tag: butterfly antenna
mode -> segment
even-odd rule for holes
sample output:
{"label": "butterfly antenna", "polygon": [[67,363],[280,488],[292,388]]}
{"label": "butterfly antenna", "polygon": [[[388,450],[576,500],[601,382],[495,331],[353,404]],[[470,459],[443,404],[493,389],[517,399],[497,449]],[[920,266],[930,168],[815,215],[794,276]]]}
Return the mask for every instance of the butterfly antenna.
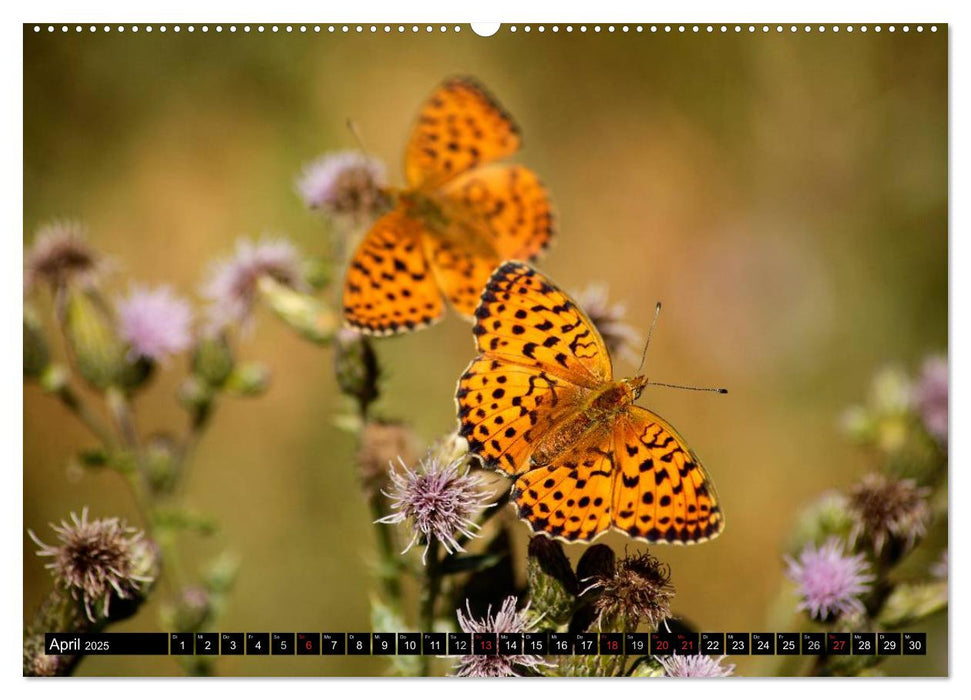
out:
{"label": "butterfly antenna", "polygon": [[656,386],[679,389],[686,390],[712,392],[722,394],[726,394],[729,392],[724,388],[702,387],[698,387],[649,381],[646,386]]}
{"label": "butterfly antenna", "polygon": [[365,145],[359,130],[355,122],[349,117],[346,122],[347,127],[356,141],[359,149],[366,156],[370,155]]}
{"label": "butterfly antenna", "polygon": [[645,363],[646,356],[661,309],[661,302],[657,302],[654,316],[650,326],[648,336],[643,349],[641,360],[636,373],[634,374],[639,374]]}

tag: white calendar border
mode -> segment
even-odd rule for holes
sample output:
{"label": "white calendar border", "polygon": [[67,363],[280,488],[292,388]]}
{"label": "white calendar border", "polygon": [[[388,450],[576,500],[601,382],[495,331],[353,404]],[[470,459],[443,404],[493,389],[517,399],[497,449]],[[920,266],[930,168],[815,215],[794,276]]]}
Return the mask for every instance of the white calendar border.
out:
{"label": "white calendar border", "polygon": [[[879,4],[826,0],[792,3],[744,0],[657,4],[603,0],[582,4],[527,2],[523,0],[490,0],[486,3],[443,1],[316,3],[275,0],[271,3],[168,0],[164,6],[96,0],[22,3],[4,9],[1,71],[4,95],[1,182],[3,226],[0,320],[8,338],[17,338],[16,324],[22,291],[22,169],[22,22],[88,23],[231,22],[386,22],[464,24],[470,21],[557,24],[577,23],[747,23],[757,20],[786,24],[950,23],[950,124],[964,124],[950,135],[951,166],[950,229],[968,228],[969,116],[971,29],[966,10],[956,2],[882,0]],[[356,679],[352,680],[288,679],[202,681],[186,679],[28,680],[21,679],[22,570],[20,575],[0,578],[4,602],[0,640],[0,664],[10,697],[101,698],[107,693],[150,699],[179,695],[204,696],[230,691],[239,698],[259,697],[275,689],[294,694],[373,693],[414,700],[461,692],[464,700],[491,698],[499,687],[490,682],[427,680]],[[953,695],[971,679],[968,664],[961,663],[971,651],[966,632],[971,627],[963,598],[951,596],[949,683],[909,679],[889,679],[864,687],[857,679],[791,682],[783,679],[739,680],[674,687],[670,679],[662,686],[637,688],[642,693],[716,693],[730,699],[759,697],[816,698],[822,693],[921,693]],[[9,341],[0,346],[3,406],[2,445],[6,446],[3,554],[22,568],[22,500],[23,420],[22,377],[13,371],[20,361],[21,344]],[[952,427],[961,415],[968,419],[971,396],[971,274],[953,274],[971,269],[968,233],[950,237],[950,360],[952,368]],[[652,680],[545,679],[501,685],[503,695],[541,694],[562,699],[632,691],[614,684]],[[951,429],[951,493],[967,494],[971,452],[966,434]],[[951,550],[957,540],[966,551],[969,509],[951,509]],[[967,582],[968,560],[951,554],[950,581]]]}

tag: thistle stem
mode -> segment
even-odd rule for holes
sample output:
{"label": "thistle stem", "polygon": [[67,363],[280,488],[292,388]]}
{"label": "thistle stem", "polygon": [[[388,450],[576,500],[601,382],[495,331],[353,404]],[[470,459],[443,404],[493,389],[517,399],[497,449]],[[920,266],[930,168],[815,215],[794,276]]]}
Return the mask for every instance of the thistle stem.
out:
{"label": "thistle stem", "polygon": [[[434,538],[429,538],[428,548],[426,556],[428,561],[425,571],[425,577],[421,595],[419,629],[423,631],[433,632],[436,604],[441,585],[441,577],[439,557],[439,541]],[[429,676],[431,657],[424,654],[421,658],[420,676]]]}
{"label": "thistle stem", "polygon": [[107,427],[72,388],[65,383],[55,391],[57,397],[100,442],[109,450],[115,446],[115,438]]}

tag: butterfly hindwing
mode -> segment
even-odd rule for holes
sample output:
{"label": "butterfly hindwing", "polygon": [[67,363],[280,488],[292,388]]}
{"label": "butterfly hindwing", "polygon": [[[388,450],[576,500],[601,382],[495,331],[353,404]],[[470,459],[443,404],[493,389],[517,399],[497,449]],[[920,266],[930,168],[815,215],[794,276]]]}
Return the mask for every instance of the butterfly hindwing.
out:
{"label": "butterfly hindwing", "polygon": [[547,246],[554,232],[554,223],[550,199],[544,186],[533,172],[521,165],[492,164],[463,174],[443,186],[444,196],[464,213],[467,220],[476,223],[477,232],[485,238],[501,260],[532,260]]}
{"label": "butterfly hindwing", "polygon": [[613,490],[613,526],[633,537],[652,542],[668,542],[686,544],[702,542],[717,536],[725,526],[712,482],[700,461],[672,426],[651,411],[634,405],[615,425],[616,465],[617,472]]}
{"label": "butterfly hindwing", "polygon": [[427,263],[422,243],[424,232],[423,226],[400,209],[396,209],[380,218],[364,238],[352,257],[345,278],[342,305],[346,322],[352,327],[369,334],[384,335],[404,330],[411,330],[433,323],[441,318],[445,309],[442,295]]}
{"label": "butterfly hindwing", "polygon": [[435,279],[443,293],[458,313],[471,319],[484,287],[499,260],[490,246],[467,227],[456,221],[443,230],[423,238],[424,249]]}
{"label": "butterfly hindwing", "polygon": [[580,308],[541,274],[527,264],[507,261],[494,272],[482,294],[480,305],[475,311],[476,319],[474,331],[478,348],[484,355],[523,365],[541,368],[549,374],[579,386],[595,388],[610,380],[612,373],[609,355],[599,333]]}
{"label": "butterfly hindwing", "polygon": [[422,108],[406,149],[405,162],[406,179],[411,187],[435,187],[457,175],[477,166],[512,155],[520,148],[521,140],[519,129],[511,117],[483,87],[471,78],[452,78],[441,85],[426,102]]}
{"label": "butterfly hindwing", "polygon": [[615,472],[614,465],[614,436],[608,426],[602,424],[593,426],[569,448],[561,452],[547,465],[536,467],[517,478],[513,490],[513,499],[520,516],[528,522],[534,532],[540,532],[569,541],[590,541],[611,527],[611,495]]}

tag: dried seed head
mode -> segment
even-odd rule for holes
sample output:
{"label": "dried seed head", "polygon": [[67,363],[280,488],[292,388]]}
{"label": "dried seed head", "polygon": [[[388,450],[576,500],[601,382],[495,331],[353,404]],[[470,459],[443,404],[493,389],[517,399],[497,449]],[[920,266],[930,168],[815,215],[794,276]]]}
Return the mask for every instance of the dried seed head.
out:
{"label": "dried seed head", "polygon": [[152,545],[144,539],[144,533],[128,526],[117,518],[106,518],[89,521],[87,508],[83,508],[80,518],[71,512],[71,523],[63,520],[60,525],[51,525],[61,544],[48,545],[39,540],[33,532],[27,531],[39,548],[37,556],[53,558],[46,566],[51,572],[57,585],[69,591],[75,599],[82,602],[87,618],[93,622],[98,617],[108,618],[112,598],[129,599],[139,593],[144,585],[154,580],[154,575],[144,567],[145,550]]}
{"label": "dried seed head", "polygon": [[612,575],[595,576],[588,589],[596,593],[596,598],[593,604],[598,616],[598,623],[602,629],[616,625],[621,629],[632,631],[642,622],[654,630],[665,619],[671,615],[670,603],[676,591],[670,582],[670,568],[648,553],[639,554],[621,559]]}
{"label": "dried seed head", "polygon": [[84,227],[77,223],[64,221],[47,224],[38,231],[33,244],[25,253],[24,266],[24,291],[32,290],[38,283],[47,282],[53,288],[61,288],[71,284],[85,287],[93,285],[107,268],[104,260],[85,240],[86,236]]}
{"label": "dried seed head", "polygon": [[886,544],[893,542],[907,552],[925,534],[930,518],[930,510],[927,503],[928,489],[917,485],[912,479],[895,480],[878,473],[869,473],[851,489],[849,495],[849,509],[853,522],[850,538],[851,542],[866,541],[871,545],[875,553],[882,553]]}

